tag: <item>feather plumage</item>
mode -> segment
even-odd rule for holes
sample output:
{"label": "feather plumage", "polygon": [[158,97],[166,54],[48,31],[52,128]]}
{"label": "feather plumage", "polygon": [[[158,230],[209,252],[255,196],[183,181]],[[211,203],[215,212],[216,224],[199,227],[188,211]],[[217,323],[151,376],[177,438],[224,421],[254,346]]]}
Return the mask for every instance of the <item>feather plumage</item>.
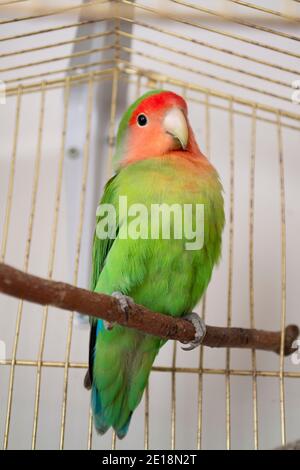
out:
{"label": "feather plumage", "polygon": [[[167,315],[180,316],[191,312],[203,294],[210,280],[214,265],[218,262],[221,251],[221,236],[224,224],[222,188],[216,171],[198,149],[191,130],[187,151],[174,150],[158,155],[148,155],[142,148],[139,153],[134,147],[135,154],[144,156],[132,160],[126,148],[127,143],[132,146],[127,134],[132,114],[137,112],[138,107],[154,97],[164,104],[164,91],[145,96],[133,105],[122,122],[117,149],[118,159],[123,151],[125,164],[121,164],[117,173],[107,184],[101,202],[113,204],[120,222],[115,239],[100,240],[94,237],[92,287],[94,291],[109,294],[118,291],[133,298],[135,302]],[[119,438],[123,438],[127,433],[132,414],[142,397],[154,360],[164,340],[116,325],[112,330],[104,330],[102,321],[92,320],[91,329],[88,383],[92,384],[92,406],[96,429],[102,434],[111,426],[115,429]],[[120,232],[127,216],[119,205],[119,196],[127,196],[128,206],[137,203],[142,204],[148,209],[147,218],[151,212],[151,204],[204,204],[205,217],[204,232],[204,247],[200,250],[185,250],[187,238],[166,240],[160,235],[158,239],[121,239]],[[183,98],[172,97],[172,107]],[[172,141],[168,138],[162,146]],[[149,220],[149,232],[151,229],[151,220]]]}

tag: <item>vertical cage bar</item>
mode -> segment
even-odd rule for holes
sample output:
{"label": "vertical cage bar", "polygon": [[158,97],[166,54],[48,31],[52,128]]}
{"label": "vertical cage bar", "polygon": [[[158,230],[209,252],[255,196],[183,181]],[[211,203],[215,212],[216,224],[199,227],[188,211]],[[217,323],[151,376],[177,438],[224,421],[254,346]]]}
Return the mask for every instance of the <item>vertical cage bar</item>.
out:
{"label": "vertical cage bar", "polygon": [[[113,72],[112,89],[111,93],[112,93],[110,114],[109,135],[109,143],[107,167],[107,176],[110,177],[112,173],[113,169],[113,154],[115,146],[115,125],[117,109],[118,83],[119,79],[119,75],[118,64],[120,56],[120,37],[119,33],[120,27],[120,19],[116,17],[114,22],[115,42],[115,49],[114,53],[115,67]],[[112,444],[117,442],[114,436]],[[119,7],[117,1],[117,9]]]}
{"label": "vertical cage bar", "polygon": [[285,393],[284,370],[284,358],[285,336],[286,310],[286,220],[285,197],[285,180],[284,171],[283,148],[281,117],[280,110],[277,113],[277,126],[278,142],[279,160],[280,182],[280,199],[281,221],[281,336],[280,359],[279,382],[280,380],[280,411],[281,433],[282,446],[286,444],[286,427],[285,404]]}
{"label": "vertical cage bar", "polygon": [[[84,218],[85,200],[86,192],[90,150],[90,140],[92,116],[93,104],[93,97],[94,79],[93,72],[89,73],[88,90],[87,115],[87,122],[84,152],[82,181],[80,201],[79,220],[76,249],[75,266],[73,280],[74,285],[76,285],[78,280],[79,263],[80,259],[81,243]],[[71,347],[74,313],[72,312],[69,317],[69,321],[67,337],[67,342],[64,372],[63,402],[62,407],[61,420],[60,449],[63,449],[64,445],[66,416],[67,400],[68,386],[70,353]]]}
{"label": "vertical cage bar", "polygon": [[206,151],[206,155],[209,160],[211,159],[211,145],[210,138],[211,134],[210,117],[210,96],[208,91],[205,96],[205,137]]}
{"label": "vertical cage bar", "polygon": [[147,450],[149,449],[149,400],[150,394],[149,387],[149,383],[148,381],[145,391],[145,411],[144,430],[144,449]]}
{"label": "vertical cage bar", "polygon": [[[149,405],[150,398],[149,383],[149,378],[146,386],[144,395],[145,399],[145,403],[144,420],[144,449],[147,450],[149,449],[149,418],[150,414]],[[136,83],[136,87],[135,96],[137,100],[140,97],[141,93],[141,79],[140,75],[138,75]]]}
{"label": "vertical cage bar", "polygon": [[[112,163],[114,147],[115,141],[114,130],[116,115],[117,98],[119,73],[115,67],[113,74],[112,90],[111,109],[110,119],[109,134],[109,149],[107,167],[107,176],[110,177],[112,173],[113,169],[113,165]],[[114,450],[116,449],[116,434],[113,430],[112,437],[111,449]]]}
{"label": "vertical cage bar", "polygon": [[[173,344],[172,366],[171,387],[171,450],[176,450],[176,372],[175,367],[176,369],[177,355],[177,342],[174,341]],[[185,100],[187,98],[187,89],[182,87],[182,94]]]}
{"label": "vertical cage bar", "polygon": [[176,374],[175,367],[176,369],[177,347],[177,343],[175,340],[173,343],[172,365],[171,386],[171,450],[174,450],[176,447]]}
{"label": "vertical cage bar", "polygon": [[[230,162],[230,205],[229,228],[229,254],[228,277],[227,311],[227,326],[230,327],[232,322],[232,294],[233,272],[233,254],[234,232],[234,172],[235,168],[234,161],[234,126],[233,103],[232,98],[229,103],[229,130]],[[226,445],[228,451],[231,447],[231,401],[230,378],[230,351],[229,347],[226,351],[226,378],[225,376],[226,384]]]}
{"label": "vertical cage bar", "polygon": [[136,99],[138,99],[140,97],[141,93],[141,76],[139,75],[137,76],[136,89],[136,93],[135,91]]}
{"label": "vertical cage bar", "polygon": [[[115,68],[113,73],[112,92],[111,107],[110,114],[109,137],[109,149],[107,167],[107,177],[111,176],[113,170],[113,166],[112,161],[115,142],[115,133],[114,129],[115,125],[116,115],[117,99],[118,87],[119,71]],[[114,450],[116,449],[116,434],[113,430],[112,435],[111,449]]]}
{"label": "vertical cage bar", "polygon": [[[54,213],[52,227],[47,277],[51,280],[53,273],[55,257],[58,226],[58,222],[60,209],[63,172],[63,167],[65,151],[66,131],[67,127],[68,109],[70,90],[70,80],[68,77],[65,82],[64,97],[64,107],[63,126],[61,140],[60,156],[58,165],[57,180],[55,199]],[[35,395],[34,414],[32,436],[32,450],[34,450],[36,446],[37,432],[39,412],[42,365],[46,333],[48,313],[48,305],[43,310],[43,315],[41,333],[38,356],[37,374],[36,381]]]}
{"label": "vertical cage bar", "polygon": [[89,407],[89,413],[88,430],[88,435],[87,450],[91,450],[92,449],[93,437],[93,417],[91,407]]}
{"label": "vertical cage bar", "polygon": [[[114,46],[115,48],[114,53],[115,67],[113,73],[112,90],[112,94],[110,114],[109,137],[109,150],[108,157],[107,176],[110,177],[112,173],[113,169],[112,161],[115,144],[115,125],[117,109],[118,84],[119,78],[119,74],[118,65],[120,58],[120,36],[119,32],[120,28],[120,19],[116,18],[114,22],[115,42]],[[117,1],[117,11],[119,6]]]}
{"label": "vertical cage bar", "polygon": [[112,433],[111,449],[114,450],[116,449],[116,434],[114,430]]}
{"label": "vertical cage bar", "polygon": [[[29,261],[33,229],[35,217],[37,195],[40,172],[40,165],[42,153],[41,151],[42,147],[42,141],[45,106],[45,82],[42,82],[41,87],[41,97],[38,136],[37,146],[34,170],[34,174],[31,201],[31,205],[29,218],[27,238],[26,243],[23,269],[26,273],[28,270]],[[8,401],[7,405],[5,427],[3,448],[7,450],[9,436],[11,416],[14,383],[16,359],[18,345],[20,332],[23,308],[23,301],[19,301],[18,307],[12,356],[9,382]]]}
{"label": "vertical cage bar", "polygon": [[4,222],[2,240],[1,244],[0,259],[1,262],[4,262],[6,253],[7,244],[11,213],[12,204],[14,187],[15,171],[17,151],[18,137],[19,133],[20,113],[21,106],[22,88],[21,84],[18,88],[16,102],[16,112],[14,132],[13,141],[13,147],[10,165],[10,169],[8,189]]}
{"label": "vertical cage bar", "polygon": [[[250,189],[249,212],[249,285],[250,319],[250,327],[255,329],[254,288],[254,207],[255,185],[255,171],[256,149],[256,141],[257,111],[256,106],[253,106],[252,115],[251,144],[250,169]],[[256,353],[253,349],[251,353],[252,369],[253,374],[252,379],[252,388],[253,410],[253,426],[254,448],[256,451],[258,448],[258,416],[257,393],[256,359]]]}
{"label": "vertical cage bar", "polygon": [[111,176],[113,168],[112,169],[113,164],[112,163],[113,155],[115,140],[115,127],[116,113],[117,101],[118,87],[119,71],[115,68],[113,72],[112,91],[111,107],[110,114],[109,137],[109,147],[107,167],[107,175],[108,179]]}
{"label": "vertical cage bar", "polygon": [[[176,369],[177,353],[177,343],[175,340],[173,343],[172,365],[171,384],[171,450],[176,450],[176,372],[175,367]],[[187,89],[182,87],[182,94],[185,100],[187,98]],[[160,88],[163,88],[162,84]]]}
{"label": "vertical cage bar", "polygon": [[[204,354],[204,350],[203,346],[200,346],[199,359],[199,363],[198,386],[198,401],[197,405],[198,405],[197,428],[197,441],[196,445],[198,451],[202,448],[203,422],[203,372]],[[204,294],[202,301],[202,314],[201,316],[204,322],[205,321],[206,315],[206,294]]]}
{"label": "vertical cage bar", "polygon": [[[199,354],[199,363],[198,386],[198,408],[197,431],[197,441],[196,445],[198,451],[202,448],[203,422],[203,377],[204,355],[204,349],[201,344]],[[210,161],[210,100],[209,93],[206,93],[205,98],[205,136],[206,156]],[[205,292],[202,299],[202,307],[201,316],[204,322],[206,321],[206,305],[207,293]]]}
{"label": "vertical cage bar", "polygon": [[[119,75],[118,65],[119,59],[120,37],[119,33],[120,25],[120,20],[116,18],[115,21],[114,32],[115,30],[115,67],[113,72],[112,91],[111,107],[110,114],[109,137],[109,148],[107,166],[107,176],[110,177],[113,171],[113,155],[115,144],[115,125],[117,106],[118,87]],[[111,449],[114,450],[116,449],[116,434],[113,430],[112,435]],[[118,4],[117,7],[118,10]]]}

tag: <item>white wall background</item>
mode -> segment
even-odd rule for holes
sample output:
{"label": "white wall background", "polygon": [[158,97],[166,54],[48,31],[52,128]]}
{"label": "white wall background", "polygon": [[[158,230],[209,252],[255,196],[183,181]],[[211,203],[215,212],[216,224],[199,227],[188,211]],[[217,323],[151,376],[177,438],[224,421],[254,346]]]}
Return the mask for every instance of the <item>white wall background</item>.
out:
{"label": "white wall background", "polygon": [[[257,328],[280,330],[281,294],[280,197],[277,128],[274,124],[257,121],[254,254],[255,258],[255,317]],[[63,94],[61,89],[46,92],[45,115],[42,144],[42,154],[36,210],[29,262],[29,271],[44,276],[47,272],[63,120]],[[251,141],[251,117],[234,116],[235,171],[235,200],[232,322],[234,326],[249,327],[249,185]],[[22,96],[12,211],[5,261],[22,269],[27,236],[38,131],[40,92]],[[194,67],[200,70],[269,90],[290,97],[289,90],[209,65],[156,48],[134,40],[133,47],[137,50],[180,63],[182,70],[134,55],[131,62],[145,69],[159,71],[182,80],[300,113],[297,105],[265,96],[187,71],[184,66]],[[299,131],[283,128],[283,135],[286,188],[287,243],[287,323],[299,323],[299,247],[300,213],[299,209],[300,145]],[[82,159],[72,160],[66,155],[56,254],[53,278],[73,282],[74,258],[74,231],[77,227]],[[59,444],[63,383],[63,368],[43,367],[37,442],[37,448],[57,448]],[[107,145],[97,146],[99,136],[104,130],[103,143],[107,137],[107,123],[101,123],[101,108],[107,116],[110,98],[100,103],[95,94],[95,112],[100,110],[93,122],[91,161],[85,217],[86,226],[80,262],[79,284],[87,287],[91,233],[89,224],[95,210],[94,165],[98,158],[105,163],[97,166],[99,182],[96,192],[99,196],[105,177]],[[31,444],[36,367],[16,366],[9,444],[9,448],[29,448]],[[224,374],[204,374],[203,401],[203,449],[226,448],[226,407]],[[171,448],[171,372],[153,372],[150,379],[150,448]],[[176,377],[176,447],[194,449],[196,445],[198,374],[177,372]],[[84,368],[70,368],[65,443],[66,448],[87,448],[89,395],[83,387]],[[231,408],[232,448],[253,448],[252,377],[232,376],[231,381]],[[261,448],[271,448],[280,444],[279,379],[259,376],[258,385],[259,444]],[[224,47],[286,66],[299,68],[299,59],[234,41],[203,30],[166,21],[153,20],[155,25]],[[253,64],[206,48],[135,26],[134,33],[162,44],[215,60],[223,59],[226,63],[288,82],[300,77]],[[227,221],[229,212],[229,112],[210,108],[211,137],[211,159],[219,172],[225,189]],[[0,105],[0,230],[3,227],[15,122],[16,97],[9,97],[5,105]],[[207,323],[226,326],[228,277],[228,223],[225,230],[222,262],[215,272],[207,293]],[[28,360],[37,359],[42,319],[42,307],[24,303],[17,359]],[[65,361],[68,315],[50,307],[44,355],[46,361]],[[300,437],[299,378],[287,378],[285,382],[287,438],[292,440]],[[6,342],[7,358],[11,358],[18,301],[1,295],[0,300],[0,339]],[[1,44],[1,53],[73,38],[76,29],[70,29],[25,39],[8,41]],[[219,24],[218,27],[298,53],[300,45],[296,42],[248,29]],[[117,444],[117,448],[142,448],[144,441],[144,406],[143,402],[135,413],[127,439]],[[88,342],[88,328],[74,326],[70,362],[81,363],[87,362]],[[51,18],[1,26],[1,36],[44,28],[48,25],[66,24],[66,18],[56,19]],[[28,54],[23,59],[18,56],[0,60],[3,67],[71,53],[72,45]],[[205,110],[203,105],[191,101],[189,105],[191,122],[201,147],[205,150]],[[4,434],[10,366],[0,364],[0,442]],[[225,368],[225,351],[204,349],[204,367],[217,370]],[[274,354],[257,352],[257,370],[279,371],[279,358]],[[251,369],[251,352],[232,350],[231,367],[236,370]],[[177,367],[198,367],[199,351],[183,353],[178,345]],[[155,362],[155,366],[171,366],[173,345],[169,343],[163,349]],[[109,434],[102,438],[93,436],[94,448],[108,448],[112,440]],[[30,72],[24,69],[5,73],[0,79],[8,79]],[[285,361],[285,370],[299,373],[300,369],[288,357]],[[300,34],[296,27],[285,28],[277,25],[278,29]],[[187,97],[203,100],[203,94],[190,92]],[[129,88],[129,102],[136,95],[135,85]],[[212,103],[228,106],[228,102],[211,98]],[[182,7],[169,4],[173,9],[184,15]],[[235,105],[235,109],[252,113],[251,109]],[[196,2],[213,8],[217,2]],[[280,2],[272,2],[272,9],[280,8]],[[68,59],[60,62],[61,69],[68,64]],[[153,7],[157,2],[139,2]],[[82,132],[84,138],[85,123],[80,120]],[[270,7],[269,2],[261,1],[260,5]],[[259,113],[273,120],[277,117]],[[183,90],[168,86],[178,92]]]}

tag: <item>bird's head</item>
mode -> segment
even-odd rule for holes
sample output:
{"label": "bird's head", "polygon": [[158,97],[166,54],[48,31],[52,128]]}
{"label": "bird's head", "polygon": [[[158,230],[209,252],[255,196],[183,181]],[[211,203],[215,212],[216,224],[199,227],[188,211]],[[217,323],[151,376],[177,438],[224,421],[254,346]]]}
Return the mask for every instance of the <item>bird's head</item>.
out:
{"label": "bird's head", "polygon": [[188,120],[187,113],[187,104],[181,96],[169,91],[154,90],[145,94],[133,103],[125,113],[120,123],[117,137],[117,141],[115,157],[115,166],[120,166],[150,157],[160,157],[174,151],[188,152],[197,148]]}

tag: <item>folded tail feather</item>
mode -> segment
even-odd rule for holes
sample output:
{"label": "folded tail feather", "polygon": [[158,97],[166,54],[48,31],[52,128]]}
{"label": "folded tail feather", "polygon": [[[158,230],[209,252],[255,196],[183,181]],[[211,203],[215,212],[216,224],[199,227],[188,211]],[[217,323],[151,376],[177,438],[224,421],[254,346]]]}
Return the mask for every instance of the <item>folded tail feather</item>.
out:
{"label": "folded tail feather", "polygon": [[[92,408],[96,430],[103,435],[112,425],[119,439],[124,438],[127,433],[133,412],[140,402],[147,383],[153,362],[161,344],[160,339],[121,327],[115,327],[110,332],[102,331],[97,340],[93,377],[92,398]],[[106,341],[107,335],[111,337],[111,341]]]}
{"label": "folded tail feather", "polygon": [[91,405],[93,413],[94,424],[97,432],[102,435],[106,433],[110,426],[106,424],[105,420],[104,419],[103,413],[100,396],[97,390],[96,386],[93,385],[92,389],[91,398]]}

